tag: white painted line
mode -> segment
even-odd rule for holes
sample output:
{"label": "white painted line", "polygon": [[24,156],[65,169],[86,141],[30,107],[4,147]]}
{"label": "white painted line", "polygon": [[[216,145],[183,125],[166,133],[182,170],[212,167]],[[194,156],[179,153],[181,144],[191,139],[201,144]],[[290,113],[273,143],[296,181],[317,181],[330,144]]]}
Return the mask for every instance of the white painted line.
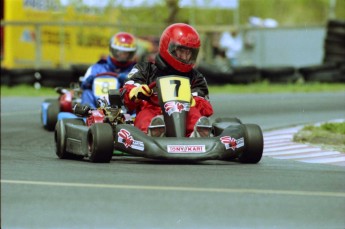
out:
{"label": "white painted line", "polygon": [[323,158],[316,158],[312,159],[298,160],[302,162],[313,163],[326,163],[341,162],[345,161],[345,154],[344,156],[340,156],[332,158],[327,158],[329,157]]}
{"label": "white painted line", "polygon": [[272,152],[288,150],[299,149],[309,148],[311,147],[301,144],[297,144],[289,146],[277,147],[265,149],[265,152]]}
{"label": "white painted line", "polygon": [[273,143],[268,143],[267,145],[266,141],[264,144],[265,148],[269,148],[278,147],[289,146],[294,145],[297,143],[289,142]]}
{"label": "white painted line", "polygon": [[133,190],[137,190],[144,191],[142,190],[161,191],[172,191],[195,192],[201,192],[224,193],[237,193],[242,194],[246,193],[268,195],[266,194],[283,195],[308,196],[317,196],[334,197],[338,197],[345,198],[345,192],[332,192],[304,191],[284,190],[280,190],[248,189],[243,189],[221,188],[212,188],[194,187],[172,186],[156,186],[134,185],[105,184],[98,184],[76,183],[55,182],[33,181],[11,180],[1,180],[1,184],[11,184],[30,185],[53,186],[71,187],[94,188],[122,189]]}
{"label": "white painted line", "polygon": [[297,159],[308,158],[320,156],[338,155],[340,154],[336,152],[321,152],[319,153],[308,153],[291,155],[281,156],[273,156],[273,158],[282,159]]}
{"label": "white painted line", "polygon": [[304,127],[295,127],[297,128],[292,128],[279,130],[275,131],[269,132],[264,133],[264,136],[273,136],[287,134],[293,134],[297,132]]}
{"label": "white painted line", "polygon": [[289,144],[293,144],[295,143],[288,139],[284,139],[282,140],[276,140],[270,141],[268,140],[264,140],[264,144],[267,145],[274,145]]}
{"label": "white painted line", "polygon": [[[279,139],[279,140],[283,139],[290,140],[292,139],[292,135],[290,134],[286,134],[282,135],[274,136],[267,138],[270,140],[275,140]],[[267,139],[266,135],[265,137],[264,135],[264,139]]]}
{"label": "white painted line", "polygon": [[[292,128],[277,130],[264,133],[264,149],[263,156],[271,157],[277,159],[290,159],[297,160],[301,162],[310,163],[326,163],[341,166],[345,166],[345,154],[339,152],[335,150],[331,151],[325,151],[320,147],[315,146],[308,144],[302,144],[293,142],[293,135],[303,128],[305,126],[298,126]],[[344,122],[344,119],[337,119],[339,120],[328,121],[331,122]]]}
{"label": "white painted line", "polygon": [[289,150],[288,150],[276,152],[267,152],[269,153],[264,152],[264,155],[267,156],[277,156],[290,155],[294,155],[302,153],[311,153],[322,152],[326,152],[317,148],[313,149],[314,148],[307,148],[303,149]]}

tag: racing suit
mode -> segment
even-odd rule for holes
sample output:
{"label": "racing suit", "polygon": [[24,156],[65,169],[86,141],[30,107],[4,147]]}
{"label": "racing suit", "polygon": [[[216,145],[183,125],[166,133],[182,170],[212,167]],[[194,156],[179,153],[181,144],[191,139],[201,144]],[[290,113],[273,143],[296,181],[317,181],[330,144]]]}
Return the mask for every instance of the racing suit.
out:
{"label": "racing suit", "polygon": [[115,64],[112,60],[110,56],[105,59],[101,59],[95,64],[90,66],[87,71],[81,83],[81,87],[83,91],[82,94],[81,103],[87,105],[93,109],[97,107],[97,99],[92,90],[92,87],[94,79],[101,74],[107,72],[117,73],[118,75],[117,77],[119,81],[121,87],[124,83],[124,82],[127,77],[127,75],[134,66],[135,62],[128,62],[122,65],[118,64]]}
{"label": "racing suit", "polygon": [[194,69],[186,73],[179,72],[171,67],[158,55],[157,55],[154,63],[147,62],[137,63],[129,74],[124,86],[120,89],[123,102],[129,111],[136,110],[136,117],[134,123],[135,126],[147,134],[148,132],[148,127],[152,119],[156,116],[162,114],[161,108],[144,100],[139,100],[139,102],[130,101],[129,92],[136,86],[144,84],[148,85],[155,81],[158,77],[170,75],[176,75],[188,77],[190,80],[192,94],[195,101],[195,106],[191,107],[187,117],[186,135],[188,138],[194,129],[194,126],[201,116],[210,117],[213,113],[213,109],[209,101],[209,93],[207,83],[203,75]]}

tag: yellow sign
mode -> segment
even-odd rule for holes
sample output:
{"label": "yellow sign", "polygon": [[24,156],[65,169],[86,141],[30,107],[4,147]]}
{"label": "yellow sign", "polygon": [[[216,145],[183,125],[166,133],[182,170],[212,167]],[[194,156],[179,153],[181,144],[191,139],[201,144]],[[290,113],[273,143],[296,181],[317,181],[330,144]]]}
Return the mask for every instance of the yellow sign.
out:
{"label": "yellow sign", "polygon": [[[55,67],[68,66],[72,64],[91,64],[97,61],[101,57],[108,55],[108,46],[111,36],[117,32],[117,28],[94,26],[82,26],[82,23],[116,22],[120,12],[115,8],[109,9],[97,7],[88,7],[80,5],[72,5],[72,3],[77,4],[77,1],[45,0],[4,0],[4,22],[8,22],[4,27],[3,53],[1,66],[6,68],[27,67]],[[14,25],[10,22],[21,22]]]}
{"label": "yellow sign", "polygon": [[94,91],[94,95],[98,96],[99,97],[108,97],[108,91],[111,89],[116,89],[119,87],[118,82],[118,80],[112,77],[107,78],[103,77],[95,78],[95,79],[93,83]]}
{"label": "yellow sign", "polygon": [[185,102],[190,102],[191,98],[191,94],[190,83],[189,78],[177,76],[170,76],[166,77],[162,77],[158,79],[160,87],[161,87],[162,97],[163,102],[165,102],[175,100]]}

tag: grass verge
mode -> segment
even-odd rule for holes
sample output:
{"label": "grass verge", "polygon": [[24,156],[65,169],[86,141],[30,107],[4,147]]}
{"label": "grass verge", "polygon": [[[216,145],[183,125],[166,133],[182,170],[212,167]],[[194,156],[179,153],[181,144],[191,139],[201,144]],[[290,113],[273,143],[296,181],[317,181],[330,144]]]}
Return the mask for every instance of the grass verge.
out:
{"label": "grass verge", "polygon": [[345,122],[336,123],[330,122],[332,123],[326,123],[316,126],[311,125],[307,125],[294,135],[293,140],[296,142],[305,143],[309,143],[320,147],[327,150],[335,150],[340,152],[345,153]]}
{"label": "grass verge", "polygon": [[[244,85],[232,84],[221,85],[217,86],[213,85],[209,86],[210,95],[214,94],[221,93],[235,94],[240,93],[240,94],[247,93],[281,93],[310,92],[345,92],[345,84],[339,83],[307,83],[273,84],[266,82],[259,82],[261,83],[256,83]],[[35,89],[34,87],[27,85],[21,85],[12,87],[5,86],[1,86],[1,96],[48,96],[57,95],[54,88],[45,88]]]}

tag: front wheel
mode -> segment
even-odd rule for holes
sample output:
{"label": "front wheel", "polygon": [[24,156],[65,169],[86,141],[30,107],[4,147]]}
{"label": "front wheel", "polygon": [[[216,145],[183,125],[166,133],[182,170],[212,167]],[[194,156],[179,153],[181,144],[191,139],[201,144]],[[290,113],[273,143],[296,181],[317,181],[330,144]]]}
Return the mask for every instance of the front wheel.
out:
{"label": "front wheel", "polygon": [[262,130],[261,130],[260,126],[259,126],[255,124],[244,124],[245,139],[244,137],[245,146],[244,151],[240,154],[238,158],[239,162],[244,163],[248,163],[253,164],[257,163],[261,160],[263,152],[263,146],[264,146]]}
{"label": "front wheel", "polygon": [[89,159],[91,162],[100,163],[109,163],[113,155],[114,145],[113,129],[112,128],[109,124],[103,123],[94,123],[90,128],[88,132],[88,153]]}

